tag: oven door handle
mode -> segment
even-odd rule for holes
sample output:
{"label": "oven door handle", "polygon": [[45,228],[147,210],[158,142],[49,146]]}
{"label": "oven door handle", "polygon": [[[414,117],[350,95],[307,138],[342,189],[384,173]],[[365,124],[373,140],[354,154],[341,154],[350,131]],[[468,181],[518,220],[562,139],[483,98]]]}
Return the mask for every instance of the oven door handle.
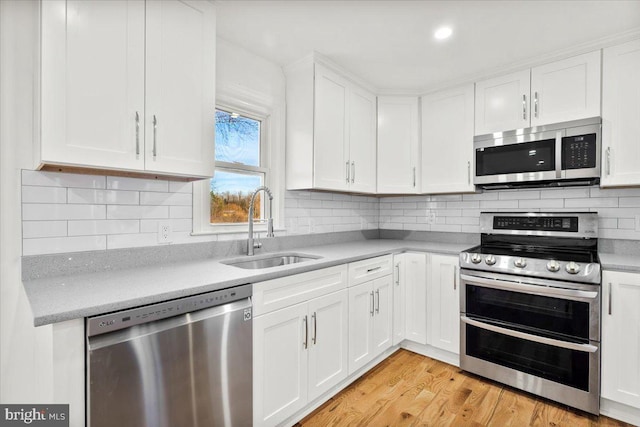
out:
{"label": "oven door handle", "polygon": [[590,299],[596,299],[598,295],[598,292],[569,289],[563,289],[545,286],[531,285],[524,283],[513,283],[498,279],[490,279],[462,274],[461,279],[472,284],[484,285],[491,288],[520,292],[545,296],[561,296],[573,298]]}
{"label": "oven door handle", "polygon": [[598,347],[588,344],[581,344],[564,341],[530,334],[493,325],[472,319],[466,316],[461,316],[461,321],[466,324],[498,333],[526,340],[577,351],[593,353],[597,351]]}

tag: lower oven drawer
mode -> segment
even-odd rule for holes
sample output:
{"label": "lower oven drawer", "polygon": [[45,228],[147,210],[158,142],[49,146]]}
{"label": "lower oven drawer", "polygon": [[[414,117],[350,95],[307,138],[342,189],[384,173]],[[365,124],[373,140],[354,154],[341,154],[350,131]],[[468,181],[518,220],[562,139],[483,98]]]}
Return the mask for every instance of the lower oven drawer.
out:
{"label": "lower oven drawer", "polygon": [[599,343],[581,344],[532,335],[490,324],[462,315],[461,320],[461,348],[460,367],[465,370],[512,386],[596,414],[599,408],[599,390],[600,386],[599,373],[600,356]]}

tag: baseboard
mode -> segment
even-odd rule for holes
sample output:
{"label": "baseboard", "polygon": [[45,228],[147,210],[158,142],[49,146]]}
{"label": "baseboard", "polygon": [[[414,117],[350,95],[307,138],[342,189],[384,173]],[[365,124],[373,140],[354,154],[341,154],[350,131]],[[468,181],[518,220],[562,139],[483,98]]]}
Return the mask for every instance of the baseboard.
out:
{"label": "baseboard", "polygon": [[632,425],[640,426],[640,409],[616,402],[605,398],[600,398],[600,414],[618,420],[623,421]]}
{"label": "baseboard", "polygon": [[453,366],[459,367],[459,354],[454,353],[434,347],[430,345],[425,345],[406,340],[400,343],[400,347],[421,355],[435,359]]}

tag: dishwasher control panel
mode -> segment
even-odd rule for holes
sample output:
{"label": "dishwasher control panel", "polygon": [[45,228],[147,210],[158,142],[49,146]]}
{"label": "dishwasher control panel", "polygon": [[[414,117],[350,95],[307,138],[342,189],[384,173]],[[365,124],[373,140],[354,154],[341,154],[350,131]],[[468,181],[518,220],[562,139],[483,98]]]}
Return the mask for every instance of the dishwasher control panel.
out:
{"label": "dishwasher control panel", "polygon": [[[130,309],[118,312],[102,315],[87,318],[87,336],[94,336],[126,328],[137,325],[167,318],[229,303],[250,297],[252,293],[252,285],[249,284],[220,290],[145,306]],[[251,320],[251,313],[245,313],[245,320]]]}

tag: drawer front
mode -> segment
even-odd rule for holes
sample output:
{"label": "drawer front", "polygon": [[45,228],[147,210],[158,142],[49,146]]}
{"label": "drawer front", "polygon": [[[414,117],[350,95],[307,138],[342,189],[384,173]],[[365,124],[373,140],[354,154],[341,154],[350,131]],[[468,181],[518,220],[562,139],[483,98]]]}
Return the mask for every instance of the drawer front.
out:
{"label": "drawer front", "polygon": [[392,254],[355,262],[349,264],[349,287],[353,286],[381,277],[388,275],[392,273]]}
{"label": "drawer front", "polygon": [[347,264],[337,266],[257,283],[253,283],[253,317],[257,316],[296,304],[343,289],[347,288]]}

